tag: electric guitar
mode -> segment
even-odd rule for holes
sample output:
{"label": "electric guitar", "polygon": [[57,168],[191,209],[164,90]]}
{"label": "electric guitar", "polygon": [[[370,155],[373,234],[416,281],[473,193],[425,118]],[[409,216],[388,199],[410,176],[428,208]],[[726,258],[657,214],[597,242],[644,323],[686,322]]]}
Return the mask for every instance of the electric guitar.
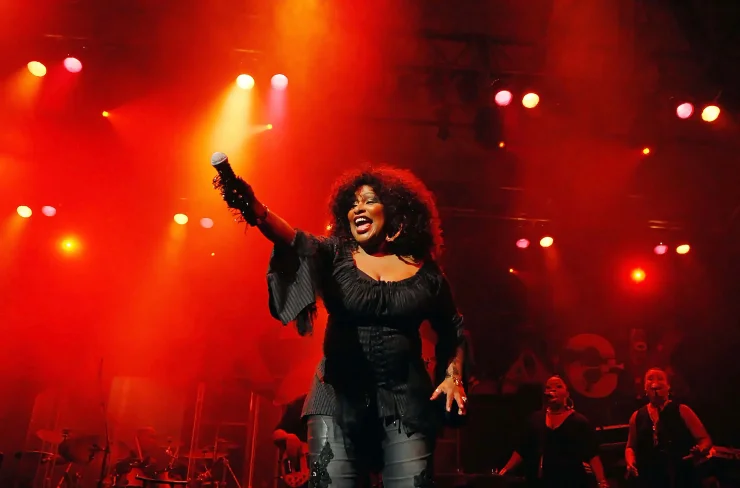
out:
{"label": "electric guitar", "polygon": [[280,477],[289,488],[298,488],[308,483],[310,476],[310,470],[308,454],[308,445],[303,442],[298,456],[288,456],[286,449],[282,452],[279,464]]}

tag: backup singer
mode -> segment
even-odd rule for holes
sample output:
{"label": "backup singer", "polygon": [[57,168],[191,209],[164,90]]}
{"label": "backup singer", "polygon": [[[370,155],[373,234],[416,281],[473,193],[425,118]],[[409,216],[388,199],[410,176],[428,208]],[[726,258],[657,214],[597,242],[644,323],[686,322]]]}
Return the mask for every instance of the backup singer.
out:
{"label": "backup singer", "polygon": [[302,444],[307,442],[306,431],[306,426],[303,421],[301,412],[307,395],[302,395],[287,404],[285,410],[273,432],[273,443],[280,449],[281,453],[284,452],[291,458],[301,455]]}
{"label": "backup singer", "polygon": [[625,453],[628,474],[636,478],[636,486],[655,488],[687,488],[701,485],[694,475],[691,462],[693,455],[706,455],[712,447],[712,441],[700,420],[689,406],[670,400],[670,386],[666,372],[659,368],[651,368],[645,375],[645,390],[650,403],[634,412],[630,419],[628,441]]}
{"label": "backup singer", "polygon": [[[307,454],[303,447],[307,440],[306,426],[303,420],[301,412],[307,395],[302,395],[287,404],[283,414],[280,419],[273,432],[273,442],[279,450],[281,459],[285,456],[292,461],[290,468],[294,470],[302,470],[305,466],[303,457]],[[286,466],[281,465],[281,476],[285,475],[287,470]]]}
{"label": "backup singer", "polygon": [[[285,324],[295,320],[300,334],[310,333],[317,295],[321,296],[329,315],[324,343],[324,357],[319,363],[303,411],[307,425],[313,487],[349,488],[365,483],[369,471],[380,470],[386,488],[421,488],[432,484],[432,457],[436,433],[445,414],[442,405],[432,401],[442,396],[447,412],[465,415],[467,400],[463,380],[466,343],[462,316],[458,313],[447,279],[436,262],[442,245],[439,217],[431,192],[409,172],[389,167],[348,174],[337,182],[330,203],[332,221],[330,237],[318,237],[296,229],[259,202],[248,187],[249,218],[275,246],[268,271],[270,313]],[[435,390],[421,355],[420,325],[427,318],[437,334],[436,356],[440,369]]]}
{"label": "backup singer", "polygon": [[593,485],[583,463],[588,463],[600,487],[607,487],[603,466],[598,453],[595,431],[586,417],[575,411],[565,382],[558,376],[553,376],[545,383],[545,392],[546,402],[545,409],[537,412],[532,416],[523,436],[520,444],[499,474],[504,475],[524,461],[528,486],[540,486],[546,488],[583,488]]}

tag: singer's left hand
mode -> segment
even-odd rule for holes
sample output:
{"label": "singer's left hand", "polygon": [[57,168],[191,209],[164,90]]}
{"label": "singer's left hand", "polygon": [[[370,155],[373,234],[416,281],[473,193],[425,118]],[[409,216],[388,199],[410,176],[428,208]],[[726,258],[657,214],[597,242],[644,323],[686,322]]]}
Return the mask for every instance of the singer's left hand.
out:
{"label": "singer's left hand", "polygon": [[460,380],[452,377],[447,377],[435,390],[430,399],[431,400],[436,400],[443,392],[446,396],[446,411],[450,412],[452,408],[453,400],[457,403],[459,415],[465,415],[468,399]]}

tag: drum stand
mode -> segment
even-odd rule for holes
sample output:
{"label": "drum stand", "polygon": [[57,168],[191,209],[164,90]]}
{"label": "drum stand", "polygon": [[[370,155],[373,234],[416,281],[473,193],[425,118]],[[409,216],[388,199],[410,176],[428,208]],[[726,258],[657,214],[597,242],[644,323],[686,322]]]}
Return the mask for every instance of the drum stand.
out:
{"label": "drum stand", "polygon": [[[101,465],[101,470],[99,479],[97,483],[97,488],[104,488],[108,473],[108,462],[110,455],[110,440],[107,409],[104,393],[103,380],[103,358],[101,358],[100,363],[98,379],[99,380],[100,406],[103,417],[103,421],[105,433],[105,446],[102,450],[103,454]],[[92,461],[95,455],[95,452],[91,452],[90,461]]]}
{"label": "drum stand", "polygon": [[225,487],[226,485],[226,480],[227,476],[226,471],[227,471],[235,483],[237,488],[242,488],[242,487],[238,479],[230,465],[229,461],[226,457],[222,457],[213,463],[215,468],[216,463],[221,462],[226,469],[222,471],[220,486]]}

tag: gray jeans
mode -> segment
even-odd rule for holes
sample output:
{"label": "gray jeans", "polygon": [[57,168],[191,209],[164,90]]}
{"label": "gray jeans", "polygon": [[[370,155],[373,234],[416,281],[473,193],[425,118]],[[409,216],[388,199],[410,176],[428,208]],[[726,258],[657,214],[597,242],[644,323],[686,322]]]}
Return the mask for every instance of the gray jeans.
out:
{"label": "gray jeans", "polygon": [[432,464],[434,441],[423,434],[415,433],[409,436],[400,427],[400,421],[384,423],[385,437],[379,446],[356,446],[343,434],[332,416],[312,415],[307,419],[309,458],[312,474],[309,488],[354,488],[368,486],[369,474],[368,466],[372,465],[372,460],[362,458],[372,454],[375,447],[380,457],[382,479],[384,488],[427,488],[432,486]]}

